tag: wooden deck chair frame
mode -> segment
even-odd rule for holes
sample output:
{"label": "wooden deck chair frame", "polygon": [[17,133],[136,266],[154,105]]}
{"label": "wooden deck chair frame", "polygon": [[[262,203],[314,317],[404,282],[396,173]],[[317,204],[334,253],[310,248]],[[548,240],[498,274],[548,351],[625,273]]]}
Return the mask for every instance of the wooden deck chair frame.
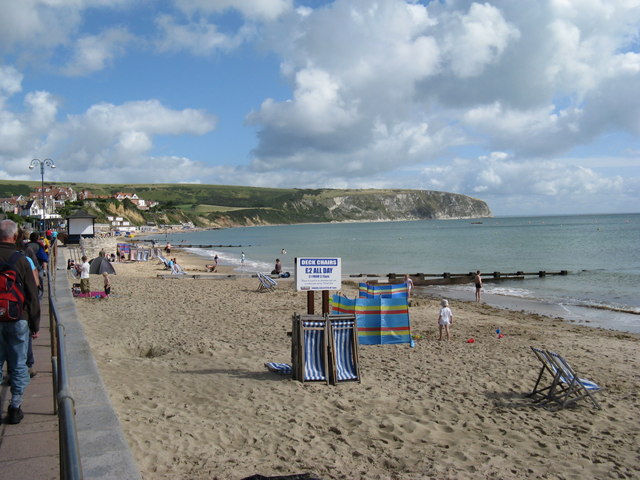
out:
{"label": "wooden deck chair frame", "polygon": [[[314,382],[323,381],[329,385],[330,379],[328,352],[328,341],[329,335],[326,318],[322,316],[310,315],[302,315],[294,314],[292,320],[292,378],[302,382]],[[307,377],[307,368],[309,356],[307,345],[307,334],[317,333],[322,331],[322,339],[319,347],[320,351],[316,359],[320,361],[324,374],[324,378],[320,378],[312,379]]]}
{"label": "wooden deck chair frame", "polygon": [[[546,351],[536,347],[530,346],[531,349],[541,363],[541,368],[535,384],[532,391],[527,395],[533,398],[537,402],[546,402],[550,401],[552,392],[561,393],[562,385],[558,378],[558,372],[556,367],[549,357]],[[547,378],[548,383],[542,384],[543,378]]]}
{"label": "wooden deck chair frame", "polygon": [[557,370],[556,380],[554,383],[556,387],[563,384],[562,390],[556,392],[552,386],[549,397],[556,401],[561,409],[565,408],[570,405],[584,398],[589,398],[596,409],[602,409],[591,393],[591,392],[600,390],[599,386],[593,382],[579,377],[577,373],[568,363],[564,358],[555,352],[547,351],[548,358]]}
{"label": "wooden deck chair frame", "polygon": [[[356,316],[352,314],[347,314],[343,315],[334,315],[326,316],[330,331],[329,340],[329,356],[331,360],[331,383],[335,385],[339,383],[348,382],[361,382],[358,351],[358,333]],[[343,332],[347,332],[349,343],[347,353],[336,340]],[[345,373],[348,375],[355,375],[355,378],[339,378],[344,375],[347,368],[351,371]],[[344,354],[351,358],[343,360],[351,363],[347,367],[341,359]],[[343,336],[340,340],[347,340]],[[342,369],[342,374],[338,371]]]}

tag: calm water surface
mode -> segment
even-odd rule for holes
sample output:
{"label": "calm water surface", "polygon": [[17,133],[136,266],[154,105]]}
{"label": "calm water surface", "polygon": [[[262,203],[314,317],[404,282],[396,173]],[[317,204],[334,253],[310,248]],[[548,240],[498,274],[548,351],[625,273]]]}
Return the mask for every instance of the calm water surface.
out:
{"label": "calm water surface", "polygon": [[[161,243],[168,240],[172,243],[242,245],[238,247],[194,250],[197,254],[208,257],[218,254],[223,264],[240,267],[240,255],[243,250],[246,255],[245,269],[249,271],[270,271],[276,258],[280,258],[286,270],[293,270],[293,259],[298,256],[335,256],[343,258],[343,275],[361,273],[375,274],[398,273],[465,273],[477,270],[484,272],[506,272],[569,271],[569,276],[536,278],[485,285],[488,303],[558,315],[571,320],[620,330],[640,332],[640,214],[615,215],[522,217],[503,217],[475,220],[431,220],[427,221],[296,225],[238,228],[198,232],[186,232],[152,237]],[[473,298],[472,285],[446,289],[446,295]]]}

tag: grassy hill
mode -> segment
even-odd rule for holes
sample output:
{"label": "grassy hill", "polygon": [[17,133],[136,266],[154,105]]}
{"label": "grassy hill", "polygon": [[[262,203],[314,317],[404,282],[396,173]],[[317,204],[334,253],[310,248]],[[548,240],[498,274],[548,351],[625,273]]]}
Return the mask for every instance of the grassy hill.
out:
{"label": "grassy hill", "polygon": [[[120,202],[114,199],[94,199],[81,203],[76,201],[64,208],[63,216],[78,208],[86,209],[98,217],[98,222],[105,222],[107,215],[123,216],[136,226],[148,223],[171,224],[189,221],[204,227],[337,221],[445,218],[491,216],[490,211],[484,202],[461,195],[438,192],[410,190],[381,190],[289,189],[220,185],[178,184],[138,184],[134,185],[112,184],[76,183],[50,183],[70,187],[77,191],[85,189],[96,195],[109,196],[118,192],[136,193],[139,198],[159,202],[158,206],[148,211],[140,211],[127,200]],[[41,184],[36,181],[0,181],[0,198],[21,194],[26,195]]]}

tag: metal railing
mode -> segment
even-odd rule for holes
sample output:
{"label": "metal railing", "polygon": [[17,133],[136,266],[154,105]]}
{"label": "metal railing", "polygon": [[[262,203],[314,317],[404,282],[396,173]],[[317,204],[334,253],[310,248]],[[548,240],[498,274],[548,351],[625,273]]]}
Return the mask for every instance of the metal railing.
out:
{"label": "metal railing", "polygon": [[83,476],[75,417],[75,402],[70,389],[65,341],[65,327],[59,316],[55,301],[55,290],[54,286],[57,267],[57,248],[54,244],[50,250],[50,259],[47,277],[51,344],[51,357],[53,377],[54,411],[59,417],[59,440],[60,476],[62,480],[82,480]]}

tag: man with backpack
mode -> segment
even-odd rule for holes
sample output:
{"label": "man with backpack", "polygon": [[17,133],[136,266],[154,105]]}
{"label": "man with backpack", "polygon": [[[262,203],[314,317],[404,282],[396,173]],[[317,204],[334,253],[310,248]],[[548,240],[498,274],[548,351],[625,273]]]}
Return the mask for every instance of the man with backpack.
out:
{"label": "man with backpack", "polygon": [[[21,407],[24,391],[30,380],[26,362],[29,337],[38,338],[40,318],[40,307],[37,288],[31,268],[23,253],[16,249],[18,230],[16,223],[11,220],[1,220],[0,225],[0,364],[6,361],[10,379],[10,388],[12,396],[9,405],[6,423],[18,425],[24,416]],[[0,368],[0,381],[3,374]]]}

